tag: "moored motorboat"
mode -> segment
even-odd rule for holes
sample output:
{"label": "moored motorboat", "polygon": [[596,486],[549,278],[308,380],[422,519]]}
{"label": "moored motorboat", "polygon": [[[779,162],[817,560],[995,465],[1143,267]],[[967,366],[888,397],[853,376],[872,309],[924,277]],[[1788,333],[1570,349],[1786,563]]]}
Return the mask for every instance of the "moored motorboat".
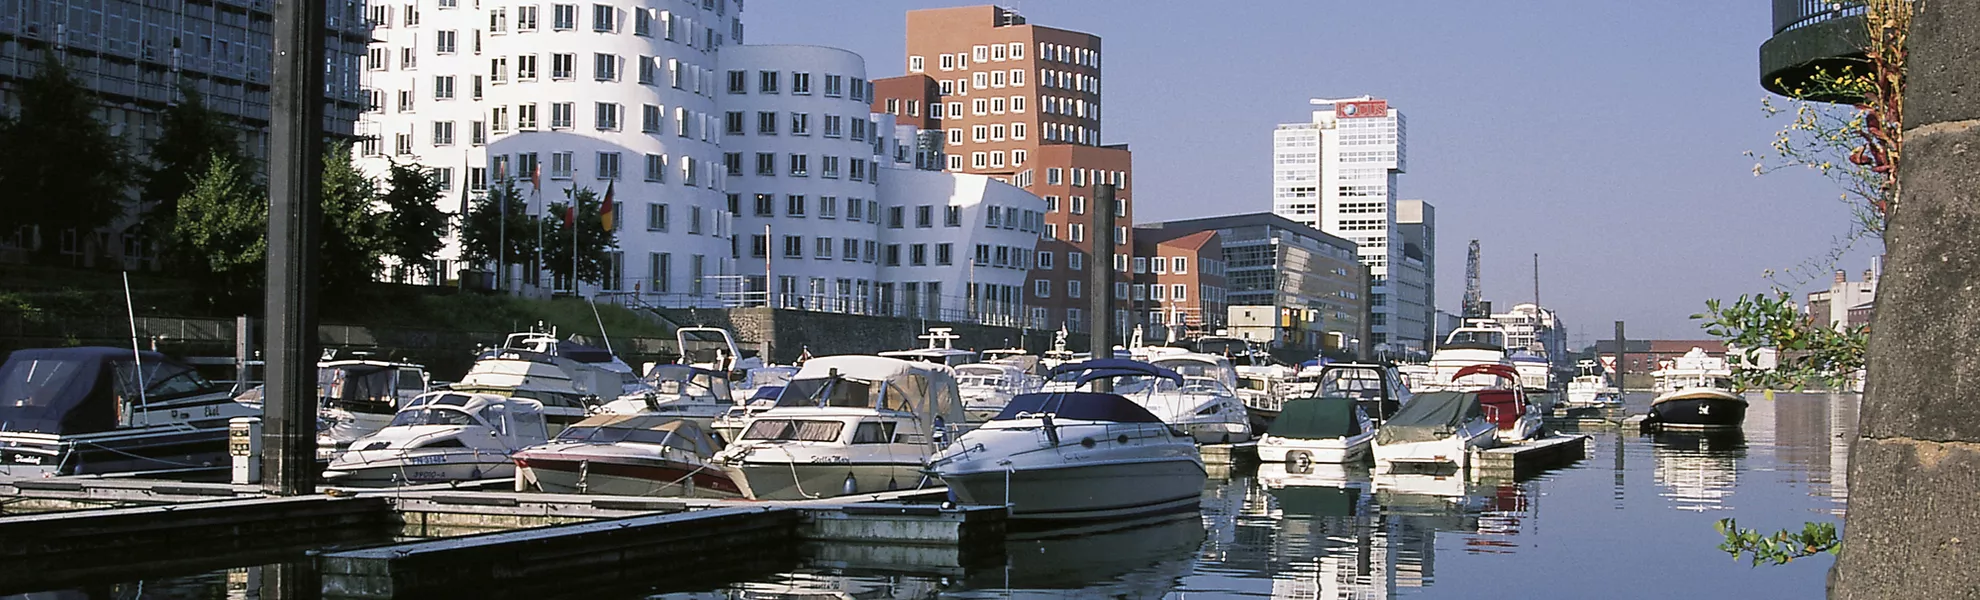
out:
{"label": "moored motorboat", "polygon": [[1736,429],[1742,426],[1748,404],[1733,379],[1730,366],[1724,359],[1710,356],[1700,348],[1694,348],[1652,374],[1655,385],[1662,393],[1652,401],[1649,414],[1644,423],[1644,428],[1692,429]]}
{"label": "moored motorboat", "polygon": [[719,446],[695,421],[655,415],[601,414],[578,422],[547,443],[523,449],[513,456],[520,486],[551,492],[607,495],[739,498],[741,491],[721,468],[710,463]]}
{"label": "moored motorboat", "polygon": [[1374,423],[1354,398],[1338,396],[1322,396],[1287,401],[1273,428],[1258,439],[1257,450],[1259,458],[1262,462],[1300,464],[1321,463],[1330,464],[1354,462],[1364,458],[1377,431]]}
{"label": "moored motorboat", "polygon": [[642,415],[691,420],[705,427],[737,405],[729,389],[726,374],[698,367],[678,364],[660,364],[652,366],[643,380],[646,385],[639,391],[621,396],[600,406],[599,412],[623,415]]}
{"label": "moored motorboat", "polygon": [[1467,319],[1464,325],[1455,329],[1433,353],[1420,376],[1424,378],[1415,387],[1422,390],[1466,390],[1499,385],[1492,376],[1457,376],[1459,370],[1476,365],[1497,365],[1514,366],[1505,347],[1506,331],[1498,322],[1491,319]]}
{"label": "moored motorboat", "polygon": [[927,345],[922,348],[895,351],[879,352],[878,356],[897,359],[931,363],[953,367],[977,362],[977,352],[954,348],[952,343],[960,337],[954,334],[952,328],[942,327],[935,327],[918,337],[926,341]]}
{"label": "moored motorboat", "polygon": [[1044,381],[1018,365],[998,362],[964,364],[955,368],[956,379],[969,422],[985,422],[996,416],[1013,397],[1038,390]]}
{"label": "moored motorboat", "polygon": [[1391,417],[1412,399],[1414,394],[1397,367],[1386,364],[1352,363],[1331,363],[1319,367],[1317,374],[1310,376],[1314,383],[1312,396],[1339,396],[1353,398],[1370,418],[1379,423]]}
{"label": "moored motorboat", "polygon": [[1609,383],[1608,379],[1600,365],[1594,360],[1579,360],[1577,364],[1577,376],[1568,382],[1565,393],[1565,401],[1557,405],[1557,409],[1569,411],[1584,411],[1592,409],[1620,408],[1622,402],[1619,390]]}
{"label": "moored motorboat", "polygon": [[1491,387],[1475,390],[1486,418],[1497,426],[1497,439],[1502,442],[1531,439],[1541,435],[1543,428],[1542,411],[1530,401],[1525,388],[1519,385],[1519,374],[1511,368],[1501,365],[1474,365],[1460,370],[1457,379],[1485,374],[1496,377],[1504,384],[1500,387]]}
{"label": "moored motorboat", "polygon": [[749,416],[741,432],[716,458],[748,498],[763,500],[795,500],[918,488],[935,483],[923,471],[928,457],[950,436],[947,427],[964,423],[965,418],[951,369],[943,365],[874,356],[847,355],[812,358],[784,388],[772,407]]}
{"label": "moored motorboat", "polygon": [[386,428],[352,442],[348,450],[338,455],[323,474],[328,483],[347,485],[399,485],[512,477],[515,471],[511,455],[520,449],[548,441],[541,404],[531,399],[500,396],[494,394],[441,391],[423,394],[404,405]]}
{"label": "moored motorboat", "polygon": [[1497,446],[1497,426],[1487,418],[1478,392],[1436,391],[1418,394],[1380,427],[1372,451],[1378,467],[1384,470],[1418,467],[1469,467],[1470,451]]}
{"label": "moored motorboat", "polygon": [[205,380],[191,366],[154,352],[134,352],[131,348],[74,347],[16,350],[0,366],[0,475],[41,476],[170,471],[187,478],[221,474],[231,464],[228,448],[229,418],[261,415],[259,407],[237,401],[231,389]]}
{"label": "moored motorboat", "polygon": [[[1192,435],[1201,444],[1248,442],[1253,435],[1247,408],[1234,389],[1235,372],[1227,358],[1170,348],[1157,348],[1158,352],[1141,355],[1146,362],[1181,374],[1180,382],[1162,378],[1146,378],[1122,385],[1120,390],[1123,395],[1141,404],[1166,422]],[[1119,361],[1124,359],[1104,359],[1110,361]],[[1090,360],[1088,364],[1101,364]]]}
{"label": "moored motorboat", "polygon": [[1013,398],[1003,412],[933,456],[931,468],[963,502],[975,504],[1008,504],[1013,519],[1056,521],[1112,519],[1197,508],[1207,473],[1192,438],[1175,430],[1146,408],[1118,394],[1094,391],[1094,381],[1157,378],[1179,383],[1181,376],[1170,370],[1135,361],[1105,360],[1063,364],[1053,370],[1054,391],[1023,394]]}

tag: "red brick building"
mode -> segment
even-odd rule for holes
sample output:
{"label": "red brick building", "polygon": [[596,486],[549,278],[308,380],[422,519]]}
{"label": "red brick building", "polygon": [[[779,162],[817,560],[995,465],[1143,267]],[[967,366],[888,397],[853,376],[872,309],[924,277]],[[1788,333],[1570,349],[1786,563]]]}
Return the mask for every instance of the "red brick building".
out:
{"label": "red brick building", "polygon": [[1222,261],[1223,248],[1217,231],[1143,230],[1136,238],[1131,267],[1132,288],[1129,297],[1134,324],[1144,327],[1144,339],[1150,343],[1190,338],[1215,332],[1224,326],[1226,318],[1225,283]]}

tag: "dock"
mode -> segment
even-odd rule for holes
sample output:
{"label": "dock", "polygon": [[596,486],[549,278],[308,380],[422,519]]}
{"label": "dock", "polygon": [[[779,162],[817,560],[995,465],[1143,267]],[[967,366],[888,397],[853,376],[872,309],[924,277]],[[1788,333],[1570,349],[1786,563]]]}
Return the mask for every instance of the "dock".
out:
{"label": "dock", "polygon": [[1204,463],[1216,465],[1234,465],[1244,461],[1257,462],[1257,441],[1252,441],[1237,443],[1204,444],[1199,447],[1201,458]]}
{"label": "dock", "polygon": [[1518,479],[1548,469],[1569,464],[1585,457],[1589,435],[1556,433],[1550,436],[1472,452],[1471,463],[1471,476],[1475,479]]}

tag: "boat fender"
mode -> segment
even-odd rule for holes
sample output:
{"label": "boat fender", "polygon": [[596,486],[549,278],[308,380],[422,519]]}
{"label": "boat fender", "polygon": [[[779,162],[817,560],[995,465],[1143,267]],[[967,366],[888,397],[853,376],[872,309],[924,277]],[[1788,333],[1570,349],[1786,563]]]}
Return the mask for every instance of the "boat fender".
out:
{"label": "boat fender", "polygon": [[849,472],[843,482],[842,489],[842,495],[851,495],[855,494],[858,488],[855,476]]}
{"label": "boat fender", "polygon": [[1091,437],[1087,437],[1082,439],[1080,443],[1082,447],[1090,449],[1096,447],[1096,441]]}
{"label": "boat fender", "polygon": [[1120,434],[1116,440],[1118,444],[1124,445],[1128,444],[1129,440],[1129,436],[1125,434]]}
{"label": "boat fender", "polygon": [[1052,445],[1056,446],[1060,445],[1061,441],[1051,414],[1046,414],[1041,417],[1042,427]]}

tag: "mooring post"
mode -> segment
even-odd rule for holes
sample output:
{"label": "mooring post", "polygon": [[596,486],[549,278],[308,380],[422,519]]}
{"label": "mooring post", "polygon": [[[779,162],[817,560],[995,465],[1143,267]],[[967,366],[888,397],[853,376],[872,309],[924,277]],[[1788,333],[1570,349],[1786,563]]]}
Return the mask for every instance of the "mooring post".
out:
{"label": "mooring post", "polygon": [[270,494],[297,495],[315,492],[315,364],[317,360],[316,269],[317,224],[320,219],[320,191],[324,146],[325,1],[321,0],[277,0],[274,13],[274,51],[270,147],[268,164],[270,203],[268,216],[265,367],[263,489]]}
{"label": "mooring post", "polygon": [[[1113,359],[1112,349],[1114,337],[1118,332],[1114,331],[1114,288],[1115,218],[1116,192],[1113,184],[1096,184],[1092,207],[1092,230],[1090,236],[1092,251],[1088,260],[1090,288],[1087,292],[1090,299],[1089,345],[1092,359]],[[1098,386],[1107,380],[1094,380]]]}

